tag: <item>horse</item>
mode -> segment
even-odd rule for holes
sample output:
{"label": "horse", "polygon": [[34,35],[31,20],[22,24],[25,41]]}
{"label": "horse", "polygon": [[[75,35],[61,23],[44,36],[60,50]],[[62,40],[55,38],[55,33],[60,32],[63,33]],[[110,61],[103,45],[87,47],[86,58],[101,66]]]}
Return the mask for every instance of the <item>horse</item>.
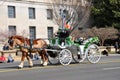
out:
{"label": "horse", "polygon": [[[29,55],[29,53],[39,53],[39,54],[41,57],[41,63],[43,66],[47,66],[48,62],[48,58],[47,51],[45,50],[47,46],[47,44],[44,40],[40,38],[41,39],[35,39],[31,41],[30,40],[32,39],[25,38],[21,36],[17,35],[9,37],[8,41],[9,45],[9,49],[13,49],[17,46],[19,46],[20,50],[22,53],[21,61],[19,65],[18,64],[18,68],[23,68],[24,64],[25,56],[27,58],[29,65],[29,67],[33,67],[33,63]],[[32,41],[32,46],[31,44]]]}

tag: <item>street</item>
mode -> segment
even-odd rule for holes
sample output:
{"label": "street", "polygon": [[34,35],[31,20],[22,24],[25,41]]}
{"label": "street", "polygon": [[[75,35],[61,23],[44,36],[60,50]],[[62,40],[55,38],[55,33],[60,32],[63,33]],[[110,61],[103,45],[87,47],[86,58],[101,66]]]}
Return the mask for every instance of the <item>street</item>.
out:
{"label": "street", "polygon": [[120,80],[120,55],[112,55],[108,56],[102,56],[102,57],[99,63],[95,64],[92,64],[87,61],[82,62],[84,63],[75,64],[73,63],[67,66],[57,65],[49,65],[45,67],[41,66],[39,63],[39,61],[34,61],[34,67],[29,69],[27,61],[26,63],[25,61],[25,67],[22,69],[17,69],[17,64],[18,66],[19,62],[9,63],[1,63],[0,66],[0,80]]}

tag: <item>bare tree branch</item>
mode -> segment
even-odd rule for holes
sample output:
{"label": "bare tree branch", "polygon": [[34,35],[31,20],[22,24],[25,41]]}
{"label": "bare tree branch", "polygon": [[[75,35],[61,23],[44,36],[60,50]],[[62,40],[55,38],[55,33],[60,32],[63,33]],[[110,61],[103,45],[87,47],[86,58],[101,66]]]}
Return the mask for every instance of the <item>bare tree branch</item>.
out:
{"label": "bare tree branch", "polygon": [[[90,2],[91,0],[90,1],[86,0],[83,1],[86,1],[86,5],[85,3],[83,7],[83,3],[79,2],[81,1],[77,2],[75,1],[77,0],[51,0],[52,4],[53,13],[54,19],[58,25],[60,27],[64,27],[63,25],[64,23],[62,22],[66,21],[70,21],[70,24],[68,24],[72,27],[71,30],[71,36],[78,28],[79,27],[84,27],[84,25],[87,21],[89,19],[91,6],[91,2]],[[64,16],[63,18],[63,11],[66,10],[65,19],[66,20],[63,20]]]}

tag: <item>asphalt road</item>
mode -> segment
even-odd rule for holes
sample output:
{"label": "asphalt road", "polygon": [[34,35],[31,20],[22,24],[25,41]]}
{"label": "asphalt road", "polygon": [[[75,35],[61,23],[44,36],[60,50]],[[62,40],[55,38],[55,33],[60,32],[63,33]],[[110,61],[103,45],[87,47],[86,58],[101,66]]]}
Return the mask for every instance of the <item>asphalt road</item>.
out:
{"label": "asphalt road", "polygon": [[79,64],[74,64],[74,63],[67,66],[57,65],[49,65],[45,67],[41,66],[39,63],[39,61],[34,61],[34,67],[29,69],[27,61],[26,63],[25,61],[25,67],[22,69],[17,69],[17,64],[18,66],[19,62],[9,63],[1,63],[0,66],[0,80],[120,80],[120,55],[112,55],[108,56],[102,56],[102,57],[99,63],[95,64],[92,64],[87,61],[84,62]]}

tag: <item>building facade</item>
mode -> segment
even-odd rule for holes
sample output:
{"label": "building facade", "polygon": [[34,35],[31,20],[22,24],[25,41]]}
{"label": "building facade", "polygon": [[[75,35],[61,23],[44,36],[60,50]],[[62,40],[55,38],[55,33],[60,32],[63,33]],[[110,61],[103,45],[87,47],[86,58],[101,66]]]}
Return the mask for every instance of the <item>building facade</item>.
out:
{"label": "building facade", "polygon": [[[53,19],[53,11],[50,6],[51,6],[51,2],[55,2],[52,0],[0,0],[0,29],[2,34],[6,34],[7,36],[16,35],[22,35],[26,37],[34,39],[37,38],[49,38],[53,36],[53,32],[54,33],[58,30],[59,26],[57,25]],[[81,1],[83,5],[84,4],[86,3],[82,1],[84,0],[61,0],[63,1],[67,1],[66,3],[74,1],[77,2]]]}
{"label": "building facade", "polygon": [[37,38],[48,38],[52,36],[54,32],[56,32],[58,30],[58,26],[57,25],[53,20],[52,9],[49,8],[50,4],[49,2],[49,6],[47,2],[43,2],[46,0],[0,0],[0,28],[1,32],[3,32],[9,36],[14,35],[22,35],[26,37],[34,39]]}

